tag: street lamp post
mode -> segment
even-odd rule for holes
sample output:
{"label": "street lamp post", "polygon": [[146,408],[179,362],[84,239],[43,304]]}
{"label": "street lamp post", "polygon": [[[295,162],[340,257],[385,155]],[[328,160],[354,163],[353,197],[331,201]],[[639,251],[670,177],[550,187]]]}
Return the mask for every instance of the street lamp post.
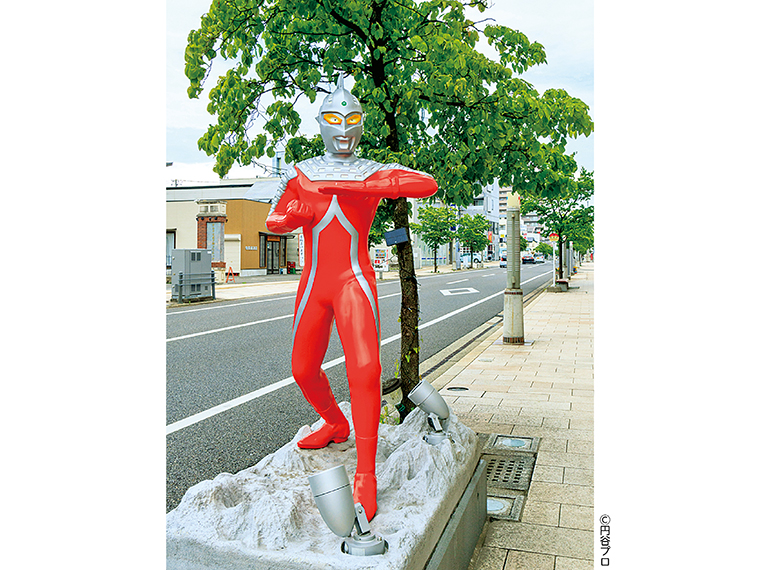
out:
{"label": "street lamp post", "polygon": [[511,344],[524,344],[523,300],[523,292],[521,288],[520,273],[520,219],[519,196],[510,193],[507,203],[506,229],[507,251],[507,288],[505,289],[504,304],[503,342]]}
{"label": "street lamp post", "polygon": [[552,276],[553,276],[552,281],[552,287],[556,287],[556,244],[559,237],[558,234],[553,232],[549,236],[550,241],[552,241],[552,248],[553,252],[552,259],[552,269],[553,267]]}

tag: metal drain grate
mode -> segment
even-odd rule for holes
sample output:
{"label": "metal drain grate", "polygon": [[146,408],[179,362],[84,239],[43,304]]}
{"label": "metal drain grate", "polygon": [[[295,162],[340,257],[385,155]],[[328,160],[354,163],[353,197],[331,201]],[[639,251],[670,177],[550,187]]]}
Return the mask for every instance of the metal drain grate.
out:
{"label": "metal drain grate", "polygon": [[488,486],[518,490],[527,490],[529,487],[535,462],[535,456],[529,455],[491,456],[484,455],[483,459],[487,460],[486,472],[487,482]]}

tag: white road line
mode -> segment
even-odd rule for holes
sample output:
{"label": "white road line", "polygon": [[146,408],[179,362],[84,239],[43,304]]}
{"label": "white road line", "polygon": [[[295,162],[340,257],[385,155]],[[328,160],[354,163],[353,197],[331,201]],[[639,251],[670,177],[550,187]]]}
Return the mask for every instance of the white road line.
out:
{"label": "white road line", "polygon": [[[293,317],[293,313],[290,314],[241,324],[190,334],[166,339],[166,342],[168,342],[201,336],[254,325],[280,320]],[[379,300],[387,298],[401,295],[401,292],[378,297]],[[204,309],[196,309],[200,311]],[[191,312],[191,310],[186,312]]]}
{"label": "white road line", "polygon": [[468,279],[461,279],[456,281],[450,282],[445,283],[448,285],[453,284],[464,282],[470,280]]}
{"label": "white road line", "polygon": [[295,294],[287,297],[280,297],[272,299],[266,299],[249,301],[231,304],[217,305],[192,309],[183,310],[177,311],[167,312],[167,316],[191,313],[201,311],[224,309],[232,307],[236,307],[251,304],[271,302],[295,298]]}
{"label": "white road line", "polygon": [[[294,383],[294,378],[291,376],[284,379],[229,401],[166,426],[166,435],[168,435],[213,416],[270,393]],[[467,310],[504,294],[503,290],[493,294],[423,324],[417,327],[421,330],[439,323]],[[322,370],[331,368],[345,361],[344,356],[322,364]],[[401,334],[396,334],[381,341],[381,347],[401,338]],[[548,272],[522,282],[521,285],[552,273]],[[250,323],[228,328],[236,328],[256,323]],[[176,337],[175,339],[184,337]]]}
{"label": "white road line", "polygon": [[378,300],[401,295],[401,292],[397,292],[397,293],[381,296],[378,297]]}
{"label": "white road line", "polygon": [[236,329],[249,326],[290,318],[292,319],[293,314],[285,315],[241,324],[195,333],[166,339],[167,343],[173,341],[202,336],[219,332]]}

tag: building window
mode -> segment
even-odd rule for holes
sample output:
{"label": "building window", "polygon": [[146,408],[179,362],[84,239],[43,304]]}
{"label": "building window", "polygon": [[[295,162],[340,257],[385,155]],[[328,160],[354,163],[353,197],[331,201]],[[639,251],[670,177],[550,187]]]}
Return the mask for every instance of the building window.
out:
{"label": "building window", "polygon": [[266,255],[266,234],[260,234],[260,240],[259,251],[260,255],[259,266],[261,268],[267,268]]}

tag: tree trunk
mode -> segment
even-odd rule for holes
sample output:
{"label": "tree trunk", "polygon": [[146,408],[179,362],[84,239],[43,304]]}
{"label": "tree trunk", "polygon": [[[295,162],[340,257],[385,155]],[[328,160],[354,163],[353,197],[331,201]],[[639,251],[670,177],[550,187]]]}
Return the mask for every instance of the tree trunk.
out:
{"label": "tree trunk", "polygon": [[436,245],[433,252],[434,254],[434,273],[437,273],[437,254],[438,246]]}
{"label": "tree trunk", "polygon": [[[408,393],[420,382],[419,367],[419,332],[418,328],[419,302],[417,283],[414,266],[413,251],[411,241],[397,244],[399,267],[399,276],[401,288],[401,311],[400,315],[401,333],[401,342],[399,375],[403,397],[401,403],[400,415],[402,422],[405,417],[415,406],[408,398]],[[408,238],[410,239],[408,213],[408,202],[404,197],[393,200],[393,221],[396,228],[406,228]]]}
{"label": "tree trunk", "polygon": [[563,258],[564,240],[560,234],[558,242],[559,260],[559,279],[563,279]]}

